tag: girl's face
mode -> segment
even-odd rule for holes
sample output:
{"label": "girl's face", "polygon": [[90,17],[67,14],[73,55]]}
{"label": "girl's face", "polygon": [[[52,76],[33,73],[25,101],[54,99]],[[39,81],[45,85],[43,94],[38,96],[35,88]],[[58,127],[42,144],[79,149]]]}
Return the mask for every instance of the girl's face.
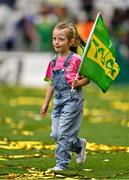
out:
{"label": "girl's face", "polygon": [[53,32],[53,46],[55,50],[58,54],[62,56],[63,55],[67,55],[69,53],[69,49],[72,43],[72,40],[69,40],[67,36],[67,31],[66,29],[58,30],[60,29],[55,29]]}

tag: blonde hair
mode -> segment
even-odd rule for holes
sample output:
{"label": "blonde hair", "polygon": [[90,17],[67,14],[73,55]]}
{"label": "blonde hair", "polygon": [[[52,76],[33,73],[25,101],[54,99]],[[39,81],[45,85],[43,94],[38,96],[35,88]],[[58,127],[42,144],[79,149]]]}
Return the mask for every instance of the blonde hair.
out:
{"label": "blonde hair", "polygon": [[86,43],[82,40],[77,30],[76,26],[72,23],[61,22],[59,23],[55,26],[54,30],[59,29],[57,30],[67,29],[67,33],[66,31],[68,39],[69,40],[74,39],[74,43],[71,45],[70,50],[76,53],[77,53],[77,47],[79,46],[84,47]]}

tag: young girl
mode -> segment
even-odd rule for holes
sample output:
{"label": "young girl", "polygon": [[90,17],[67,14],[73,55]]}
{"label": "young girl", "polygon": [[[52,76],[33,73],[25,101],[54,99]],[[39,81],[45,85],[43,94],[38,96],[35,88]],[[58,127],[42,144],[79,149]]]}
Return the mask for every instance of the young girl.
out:
{"label": "young girl", "polygon": [[74,24],[70,23],[63,23],[63,22],[56,25],[53,32],[53,44],[54,48],[57,53],[53,59],[49,64],[47,70],[45,80],[53,81],[48,87],[45,99],[40,111],[41,116],[44,117],[46,113],[51,99],[54,92],[55,92],[54,102],[53,103],[54,105],[52,115],[52,130],[51,135],[54,139],[56,143],[56,166],[51,169],[54,171],[68,170],[68,165],[71,159],[70,152],[76,152],[76,159],[77,163],[83,163],[86,158],[86,140],[82,138],[77,138],[80,127],[82,119],[83,107],[83,102],[84,100],[81,87],[85,85],[89,84],[90,80],[89,79],[78,76],[78,78],[75,78],[81,61],[81,57],[76,53],[78,45],[83,46],[85,44],[81,39]]}

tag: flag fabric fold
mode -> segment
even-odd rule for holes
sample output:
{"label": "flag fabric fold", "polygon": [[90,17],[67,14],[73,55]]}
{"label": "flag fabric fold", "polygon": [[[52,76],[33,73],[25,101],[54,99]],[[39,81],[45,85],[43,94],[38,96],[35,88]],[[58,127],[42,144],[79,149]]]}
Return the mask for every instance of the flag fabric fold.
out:
{"label": "flag fabric fold", "polygon": [[114,47],[110,37],[109,36],[107,29],[105,25],[102,17],[100,13],[98,13],[98,14],[95,21],[86,44],[82,58],[82,62],[81,63],[78,71],[81,76],[87,77],[92,80],[101,88],[104,93],[108,90],[112,83],[115,79],[119,73],[120,69],[119,66],[116,61],[115,47]]}

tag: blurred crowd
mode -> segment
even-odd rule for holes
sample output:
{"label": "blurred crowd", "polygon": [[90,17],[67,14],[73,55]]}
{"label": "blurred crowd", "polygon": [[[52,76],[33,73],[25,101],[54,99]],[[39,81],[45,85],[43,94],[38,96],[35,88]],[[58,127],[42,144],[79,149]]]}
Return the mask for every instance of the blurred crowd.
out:
{"label": "blurred crowd", "polygon": [[[26,11],[24,11],[24,7],[20,6],[19,2],[23,2],[23,0],[0,0],[0,51],[42,51],[44,52],[49,51],[53,51],[52,46],[52,30],[56,23],[63,20],[75,23],[81,36],[85,40],[87,40],[88,36],[93,24],[95,18],[99,10],[94,5],[95,0],[82,0],[68,1],[64,1],[36,0],[32,12],[32,6],[28,5],[34,0],[26,0]],[[112,14],[108,20],[106,21],[109,32],[113,38],[117,45],[119,43],[119,49],[126,59],[129,59],[129,7],[121,8],[116,7],[113,10]],[[78,9],[70,9],[69,6],[78,1]]]}

